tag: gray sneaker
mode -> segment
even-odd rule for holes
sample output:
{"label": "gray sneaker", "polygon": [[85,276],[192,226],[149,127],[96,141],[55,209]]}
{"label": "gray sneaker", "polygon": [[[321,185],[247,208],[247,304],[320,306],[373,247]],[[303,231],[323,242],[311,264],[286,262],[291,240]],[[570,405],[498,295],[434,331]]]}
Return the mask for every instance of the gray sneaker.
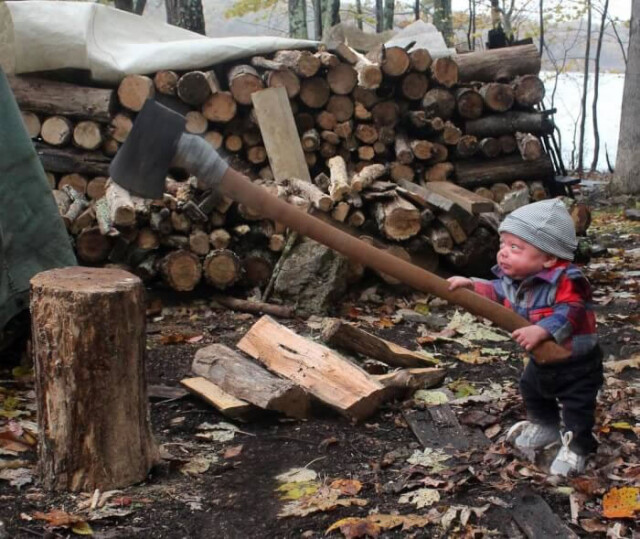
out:
{"label": "gray sneaker", "polygon": [[567,476],[573,473],[581,473],[584,471],[586,462],[586,456],[578,454],[571,450],[569,446],[573,437],[572,431],[569,431],[561,435],[562,442],[562,446],[551,465],[550,470],[551,475]]}
{"label": "gray sneaker", "polygon": [[507,440],[511,439],[514,435],[519,434],[513,443],[517,448],[523,451],[528,451],[542,448],[561,439],[558,425],[552,424],[542,424],[529,421],[521,421],[512,426],[507,435]]}

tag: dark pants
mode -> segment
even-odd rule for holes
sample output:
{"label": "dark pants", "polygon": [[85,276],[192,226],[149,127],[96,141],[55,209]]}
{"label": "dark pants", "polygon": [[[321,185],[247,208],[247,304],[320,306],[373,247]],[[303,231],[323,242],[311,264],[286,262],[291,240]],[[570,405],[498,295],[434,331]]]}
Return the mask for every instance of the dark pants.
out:
{"label": "dark pants", "polygon": [[565,364],[540,366],[529,360],[520,381],[520,388],[525,404],[529,420],[544,424],[559,425],[560,413],[558,404],[562,404],[562,417],[566,431],[573,432],[573,439],[570,446],[573,451],[582,455],[595,452],[597,444],[591,432],[595,422],[595,411],[597,394],[603,383],[602,350],[597,346],[587,357]]}

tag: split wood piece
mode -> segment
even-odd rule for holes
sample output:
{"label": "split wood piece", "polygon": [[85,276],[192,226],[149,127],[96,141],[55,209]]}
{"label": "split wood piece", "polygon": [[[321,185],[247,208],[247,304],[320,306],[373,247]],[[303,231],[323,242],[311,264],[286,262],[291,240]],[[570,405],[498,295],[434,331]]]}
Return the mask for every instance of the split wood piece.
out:
{"label": "split wood piece", "polygon": [[536,181],[530,181],[529,187],[530,195],[533,202],[543,200],[547,198],[547,193],[545,188],[542,182]]}
{"label": "split wood piece", "polygon": [[446,376],[447,370],[443,368],[431,367],[417,368],[401,369],[385,374],[372,376],[375,379],[387,388],[391,389],[393,394],[402,395],[410,391],[435,387],[441,384]]}
{"label": "split wood piece", "polygon": [[455,96],[457,104],[457,111],[462,118],[471,120],[476,119],[481,117],[484,109],[484,101],[482,95],[476,90],[472,88],[460,88],[455,92]]}
{"label": "split wood piece", "polygon": [[75,246],[78,257],[82,262],[89,264],[100,264],[106,262],[109,254],[112,248],[112,243],[109,237],[102,234],[99,227],[87,228],[80,232],[76,239],[76,244]]}
{"label": "split wood piece", "polygon": [[70,186],[73,190],[82,195],[86,194],[87,190],[88,184],[86,177],[80,174],[72,173],[62,176],[58,182],[58,189],[63,191],[66,186]]}
{"label": "split wood piece", "polygon": [[395,153],[397,161],[404,165],[408,165],[413,162],[414,156],[410,146],[409,145],[409,141],[404,133],[398,132],[396,137],[395,144]]}
{"label": "split wood piece", "polygon": [[31,77],[9,75],[8,78],[12,91],[21,110],[36,112],[40,114],[66,116],[76,119],[86,119],[106,123],[110,121],[114,94],[113,90],[88,87]]}
{"label": "split wood piece", "polygon": [[542,497],[532,491],[526,491],[525,493],[519,494],[515,498],[512,510],[510,512],[514,521],[528,539],[536,539],[542,537],[561,537],[565,539],[578,539],[578,537],[552,509]]}
{"label": "split wood piece", "polygon": [[292,318],[294,315],[294,308],[283,305],[277,305],[263,302],[251,301],[227,296],[215,295],[211,298],[217,303],[232,310],[257,314],[266,314],[280,318]]}
{"label": "split wood piece", "polygon": [[429,135],[440,133],[444,127],[444,123],[442,119],[437,117],[433,118],[428,118],[426,112],[423,110],[416,111],[408,111],[403,115],[404,124],[420,132],[424,132],[424,134]]}
{"label": "split wood piece", "polygon": [[154,97],[155,93],[155,88],[153,80],[147,76],[132,74],[124,77],[118,87],[117,93],[120,104],[124,107],[132,111],[137,112],[141,110],[146,100]]}
{"label": "split wood piece", "polygon": [[220,123],[228,123],[237,115],[237,103],[233,96],[230,92],[221,91],[211,95],[206,99],[202,106],[202,113],[207,120]]}
{"label": "split wood piece", "polygon": [[473,192],[451,182],[437,182],[439,183],[429,184],[425,188],[440,195],[445,198],[458,205],[470,214],[477,215],[488,212],[494,211],[495,207],[492,201],[482,197]]}
{"label": "split wood piece", "polygon": [[420,211],[412,204],[403,198],[397,197],[389,201],[382,201],[375,204],[374,209],[374,214],[379,228],[382,234],[387,238],[398,241],[407,239],[415,235],[420,231],[421,225]]}
{"label": "split wood piece", "polygon": [[349,215],[348,219],[347,224],[352,227],[357,228],[361,227],[366,221],[365,215],[361,210],[356,210]]}
{"label": "split wood piece", "polygon": [[73,125],[66,117],[60,116],[51,116],[44,121],[41,128],[41,138],[47,143],[53,146],[58,147],[67,145],[71,139],[73,131]]}
{"label": "split wood piece", "polygon": [[[212,230],[209,236],[209,240],[214,249],[226,249],[229,245],[231,241],[231,235],[224,229],[220,228]],[[208,274],[205,261],[205,269],[204,267],[205,279]]]}
{"label": "split wood piece", "polygon": [[454,174],[454,165],[449,162],[442,162],[434,165],[428,168],[425,172],[424,178],[426,182],[445,182],[451,179]]}
{"label": "split wood piece", "polygon": [[403,75],[408,71],[411,64],[409,55],[404,48],[395,46],[389,47],[383,45],[370,52],[367,56],[368,58],[381,66],[383,73],[389,77],[399,77]]}
{"label": "split wood piece", "polygon": [[318,109],[324,107],[327,103],[330,97],[330,88],[325,78],[317,77],[313,77],[302,81],[299,97],[303,104],[313,109]]}
{"label": "split wood piece", "polygon": [[475,188],[473,192],[478,195],[482,197],[492,201],[494,200],[493,193],[491,190],[485,187],[477,187],[479,188]]}
{"label": "split wood piece", "polygon": [[[337,123],[334,130],[337,135],[342,139],[347,140],[352,136],[353,132],[353,123],[349,120]],[[327,141],[332,142],[327,139]]]}
{"label": "split wood piece", "polygon": [[412,152],[416,159],[423,160],[430,160],[433,156],[433,143],[426,140],[412,140],[409,144]]}
{"label": "split wood piece", "polygon": [[508,193],[512,192],[510,188],[506,183],[494,183],[490,188],[493,195],[493,198],[496,203],[500,203]]}
{"label": "split wood piece", "polygon": [[354,110],[354,102],[350,96],[340,95],[331,95],[326,105],[326,110],[332,113],[336,118],[337,122],[344,122],[352,118]]}
{"label": "split wood piece", "polygon": [[162,70],[155,73],[153,80],[156,91],[161,94],[172,96],[176,95],[179,77],[176,72],[169,70]]}
{"label": "split wood piece", "polygon": [[553,165],[547,154],[534,161],[524,161],[519,154],[510,156],[504,156],[491,160],[468,160],[455,163],[455,169],[456,182],[466,188],[473,188],[500,182],[512,182],[519,179],[527,181],[554,177]]}
{"label": "split wood piece", "polygon": [[361,54],[352,49],[343,43],[339,43],[336,47],[336,53],[346,62],[354,66],[358,76],[358,88],[365,90],[374,90],[378,88],[382,82],[383,78],[383,74],[379,65]]}
{"label": "split wood piece", "polygon": [[428,50],[424,48],[420,48],[412,50],[409,54],[410,60],[410,68],[414,71],[422,73],[426,72],[432,64],[433,60]]}
{"label": "split wood piece", "polygon": [[421,367],[437,364],[438,360],[423,352],[415,352],[387,340],[380,338],[353,325],[346,323],[341,320],[328,318],[324,320],[321,337],[323,341],[329,345],[355,352],[369,358],[378,360],[395,367]]}
{"label": "split wood piece", "polygon": [[334,202],[339,202],[346,196],[349,194],[351,189],[349,183],[345,160],[341,156],[331,157],[327,163],[330,171],[329,195]]}
{"label": "split wood piece", "polygon": [[447,229],[438,224],[432,224],[425,236],[425,238],[431,246],[435,252],[442,255],[446,255],[451,253],[454,245],[453,239]]}
{"label": "split wood piece", "polygon": [[238,348],[261,362],[271,371],[294,382],[323,402],[349,417],[359,420],[364,419],[375,413],[383,397],[383,386],[369,377],[367,373],[324,346],[302,337],[267,316],[263,316],[245,335],[238,344]]}
{"label": "split wood piece", "polygon": [[429,87],[428,77],[424,73],[411,72],[404,76],[400,85],[400,92],[407,100],[416,101],[423,99]]}
{"label": "split wood piece", "polygon": [[431,149],[432,154],[430,159],[431,163],[438,163],[447,161],[449,157],[449,152],[448,148],[444,145],[439,143],[433,142]]}
{"label": "split wood piece", "polygon": [[[96,220],[101,232],[101,234],[115,237],[119,235],[119,231],[113,227],[113,224],[110,218],[110,213],[108,204],[105,197],[96,201],[95,206]],[[55,197],[58,204],[60,209],[59,197]],[[59,191],[53,191],[54,197]]]}
{"label": "split wood piece", "polygon": [[415,436],[424,447],[441,450],[448,454],[486,447],[490,445],[490,441],[481,430],[460,424],[455,413],[447,403],[434,406],[430,406],[425,410],[404,410],[403,415]]}
{"label": "split wood piece", "polygon": [[311,152],[315,151],[319,148],[320,144],[320,135],[316,129],[312,129],[307,131],[302,135],[301,139],[301,143],[303,150],[307,152]]}
{"label": "split wood piece", "polygon": [[505,112],[512,108],[514,101],[514,93],[512,88],[507,84],[493,82],[482,86],[479,91],[483,98],[485,106],[491,111],[496,112]]}
{"label": "split wood piece", "polygon": [[275,52],[274,60],[292,70],[298,75],[305,78],[314,77],[318,72],[321,66],[321,60],[308,50],[283,50]]}
{"label": "split wood piece", "polygon": [[170,221],[171,211],[167,208],[163,208],[157,212],[153,212],[150,217],[149,226],[150,224],[151,229],[157,232],[162,235],[166,235],[171,233],[172,229],[171,220]]}
{"label": "split wood piece", "polygon": [[358,86],[353,90],[352,95],[355,101],[361,103],[365,108],[369,110],[376,104],[381,100],[376,91],[372,89],[366,89],[360,86]]}
{"label": "split wood piece", "polygon": [[543,83],[537,75],[525,75],[514,80],[512,84],[514,91],[515,100],[518,105],[529,108],[541,103],[545,95],[545,88]]}
{"label": "split wood piece", "polygon": [[456,146],[456,155],[461,158],[467,158],[471,157],[477,153],[478,149],[478,141],[476,137],[472,135],[463,135],[460,139]]}
{"label": "split wood piece", "polygon": [[479,153],[488,158],[492,159],[498,157],[501,153],[501,147],[500,143],[498,139],[493,137],[487,137],[480,140],[478,144]]}
{"label": "split wood piece", "polygon": [[391,162],[389,169],[389,173],[390,177],[394,182],[398,182],[404,180],[411,182],[414,180],[415,172],[414,167],[397,162]]}
{"label": "split wood piece", "polygon": [[351,207],[347,202],[341,201],[336,204],[331,214],[332,219],[338,222],[343,223],[346,219],[350,211]]}
{"label": "split wood piece", "polygon": [[510,111],[502,114],[489,115],[476,120],[466,121],[464,130],[466,134],[474,135],[479,138],[490,137],[496,137],[507,134],[512,134],[519,131],[526,132],[538,135],[550,135],[553,131],[554,125],[547,115],[535,112]]}
{"label": "split wood piece", "polygon": [[22,119],[23,124],[30,138],[33,139],[37,138],[40,134],[41,126],[41,122],[39,118],[35,113],[28,111],[21,111],[20,112]]}
{"label": "split wood piece", "polygon": [[298,178],[304,181],[310,182],[311,178],[298,137],[292,112],[286,92],[283,88],[271,88],[252,94],[254,108],[272,171],[276,181],[280,182],[289,178]]}
{"label": "split wood piece", "polygon": [[180,249],[171,252],[164,256],[159,263],[159,268],[162,276],[167,285],[177,291],[192,291],[200,281],[202,276],[202,265],[196,254],[186,250]]}
{"label": "split wood piece", "polygon": [[323,110],[315,116],[315,122],[318,127],[323,130],[327,130],[331,131],[336,127],[337,121],[334,115],[327,111]]}
{"label": "split wood piece", "polygon": [[235,420],[244,422],[252,418],[256,412],[256,408],[249,403],[236,398],[225,392],[215,384],[203,377],[184,378],[180,382],[189,392],[201,398],[210,404],[226,417]]}
{"label": "split wood piece", "polygon": [[228,75],[229,89],[236,102],[243,105],[249,105],[252,103],[251,94],[264,88],[263,82],[255,69],[249,65],[241,64],[233,67],[229,70]]}
{"label": "split wood piece", "polygon": [[528,133],[522,133],[518,132],[515,135],[520,154],[525,161],[534,161],[542,157],[544,152],[539,138],[532,134]]}
{"label": "split wood piece", "polygon": [[373,146],[368,146],[364,145],[358,147],[358,158],[362,161],[372,161],[375,157],[376,154]]}
{"label": "split wood piece", "polygon": [[379,164],[367,165],[358,173],[351,178],[351,190],[354,192],[359,192],[373,184],[377,180],[381,178],[385,175],[386,171],[385,165]]}
{"label": "split wood piece", "polygon": [[[390,101],[383,101],[373,106],[372,111],[372,117],[375,124],[379,126],[388,127],[393,127],[398,123],[399,117],[399,108],[396,102]],[[388,141],[384,143],[389,143],[392,141]]]}
{"label": "split wood piece", "polygon": [[498,137],[499,143],[500,141],[501,149],[502,153],[507,155],[516,152],[518,148],[517,142],[515,136],[512,134],[506,134]]}
{"label": "split wood piece", "polygon": [[316,53],[315,52],[315,56],[320,59],[321,65],[326,68],[331,68],[335,67],[340,63],[340,59],[336,55],[331,53],[327,51],[320,51]]}
{"label": "split wood piece", "polygon": [[251,65],[255,68],[278,71],[279,70],[288,69],[283,63],[272,60],[259,56],[253,56],[250,60]]}
{"label": "split wood piece", "polygon": [[111,180],[107,186],[105,196],[106,201],[108,205],[110,220],[115,226],[128,227],[134,226],[136,222],[136,216],[134,204],[128,191]]}
{"label": "split wood piece", "polygon": [[364,121],[368,121],[372,119],[372,113],[366,109],[362,103],[356,101],[354,107],[354,116],[356,120]]}
{"label": "split wood piece", "polygon": [[207,119],[201,112],[197,111],[189,111],[185,116],[186,120],[185,129],[188,133],[199,135],[203,135],[207,131],[208,127],[208,123]]}
{"label": "split wood piece", "polygon": [[288,69],[284,69],[280,70],[266,71],[263,77],[267,86],[271,88],[283,87],[287,92],[289,99],[293,99],[299,95],[301,87],[300,79],[294,72]]}
{"label": "split wood piece", "polygon": [[454,242],[458,245],[464,243],[467,239],[467,235],[460,224],[455,218],[448,214],[441,214],[437,216],[437,219],[444,227],[449,233]]}
{"label": "split wood piece", "polygon": [[289,381],[277,377],[236,351],[222,344],[214,344],[197,350],[192,365],[192,370],[196,375],[201,376],[214,383],[228,394],[252,404],[262,409],[280,412],[288,416],[301,419],[309,416],[310,408],[310,397],[301,387]]}
{"label": "split wood piece", "polygon": [[453,58],[442,57],[434,60],[431,66],[431,76],[437,83],[447,88],[451,88],[457,84],[459,79],[459,70],[458,65]]}
{"label": "split wood piece", "polygon": [[239,280],[242,276],[242,263],[236,254],[232,251],[225,249],[215,249],[206,256],[203,266],[203,271],[205,279],[208,283],[219,289],[225,289],[229,287]]}
{"label": "split wood piece", "polygon": [[200,256],[206,256],[210,252],[210,248],[209,235],[205,231],[201,230],[194,230],[189,236],[189,249],[196,254]]}
{"label": "split wood piece", "polygon": [[332,92],[339,95],[349,95],[357,84],[357,72],[349,64],[343,63],[339,63],[338,65],[332,68],[327,71],[327,81]]}
{"label": "split wood piece", "polygon": [[422,101],[422,107],[426,115],[431,118],[437,117],[443,120],[447,120],[451,118],[456,108],[456,100],[454,96],[449,90],[441,88],[433,88],[426,93]]}
{"label": "split wood piece", "polygon": [[[76,236],[80,234],[84,230],[90,227],[95,224],[96,217],[94,208],[91,206],[89,206],[74,220],[70,228],[71,233]],[[77,249],[77,243],[76,246]]]}
{"label": "split wood piece", "polygon": [[455,125],[452,122],[448,121],[444,123],[444,128],[439,137],[439,142],[448,145],[453,146],[457,145],[460,140],[462,136],[462,131]]}
{"label": "split wood piece", "polygon": [[102,150],[103,154],[107,156],[112,157],[116,154],[119,148],[119,143],[110,135],[103,140]]}
{"label": "split wood piece", "polygon": [[497,81],[504,82],[512,80],[515,76],[540,73],[541,59],[536,45],[531,44],[460,54],[455,57],[459,70],[459,82],[493,82]]}
{"label": "split wood piece", "polygon": [[[144,290],[140,279],[125,271],[100,268],[70,267],[42,272],[32,278],[30,311],[34,336],[33,346],[36,369],[35,384],[41,433],[38,446],[39,458],[39,475],[46,489],[60,491],[87,491],[123,488],[145,480],[152,466],[158,463],[159,455],[150,427],[144,363],[145,339],[145,309]],[[58,361],[49,361],[53,357],[59,357]]]}
{"label": "split wood piece", "polygon": [[109,128],[109,132],[111,136],[116,142],[123,143],[127,138],[133,126],[133,121],[128,115],[119,113],[112,118]]}
{"label": "split wood piece", "polygon": [[103,141],[102,131],[100,126],[97,122],[86,120],[88,121],[82,121],[76,124],[73,130],[73,143],[78,147],[90,151],[98,149],[102,145]]}
{"label": "split wood piece", "polygon": [[178,81],[176,91],[179,98],[184,102],[193,106],[201,106],[207,99],[212,94],[218,93],[221,89],[218,79],[213,71],[191,71],[182,75]]}
{"label": "split wood piece", "polygon": [[300,195],[307,199],[318,209],[325,212],[329,211],[333,205],[333,201],[332,197],[324,193],[312,183],[297,179],[291,178],[287,182],[292,193]]}

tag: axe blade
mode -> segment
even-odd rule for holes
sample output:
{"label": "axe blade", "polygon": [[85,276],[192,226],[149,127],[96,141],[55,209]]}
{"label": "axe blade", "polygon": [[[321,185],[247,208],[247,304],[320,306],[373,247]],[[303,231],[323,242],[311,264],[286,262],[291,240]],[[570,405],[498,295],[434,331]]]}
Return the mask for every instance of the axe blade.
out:
{"label": "axe blade", "polygon": [[125,142],[118,151],[109,168],[111,178],[118,184],[133,194],[145,198],[158,199],[163,197],[166,176],[175,153],[178,140],[184,131],[186,121],[184,117],[151,99],[148,99],[139,113]]}

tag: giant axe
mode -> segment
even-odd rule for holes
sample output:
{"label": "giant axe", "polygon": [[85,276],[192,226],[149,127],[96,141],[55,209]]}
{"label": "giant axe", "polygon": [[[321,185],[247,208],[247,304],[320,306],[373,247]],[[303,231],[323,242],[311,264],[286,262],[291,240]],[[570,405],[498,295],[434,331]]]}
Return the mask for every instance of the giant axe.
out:
{"label": "giant axe", "polygon": [[[432,294],[460,306],[475,315],[487,318],[508,332],[530,325],[529,321],[501,305],[466,289],[449,290],[448,282],[434,274],[370,245],[279,199],[253,183],[246,177],[228,166],[217,153],[204,139],[184,132],[185,118],[154,101],[148,100],[139,114],[125,143],[119,150],[110,167],[110,175],[114,181],[134,194],[147,198],[162,198],[166,175],[170,167],[178,167],[197,177],[208,186],[233,200],[257,211],[266,218],[279,222],[302,235],[311,238],[361,264],[394,277],[418,290]],[[538,364],[560,362],[569,356],[569,352],[553,340],[545,340],[531,352]]]}

